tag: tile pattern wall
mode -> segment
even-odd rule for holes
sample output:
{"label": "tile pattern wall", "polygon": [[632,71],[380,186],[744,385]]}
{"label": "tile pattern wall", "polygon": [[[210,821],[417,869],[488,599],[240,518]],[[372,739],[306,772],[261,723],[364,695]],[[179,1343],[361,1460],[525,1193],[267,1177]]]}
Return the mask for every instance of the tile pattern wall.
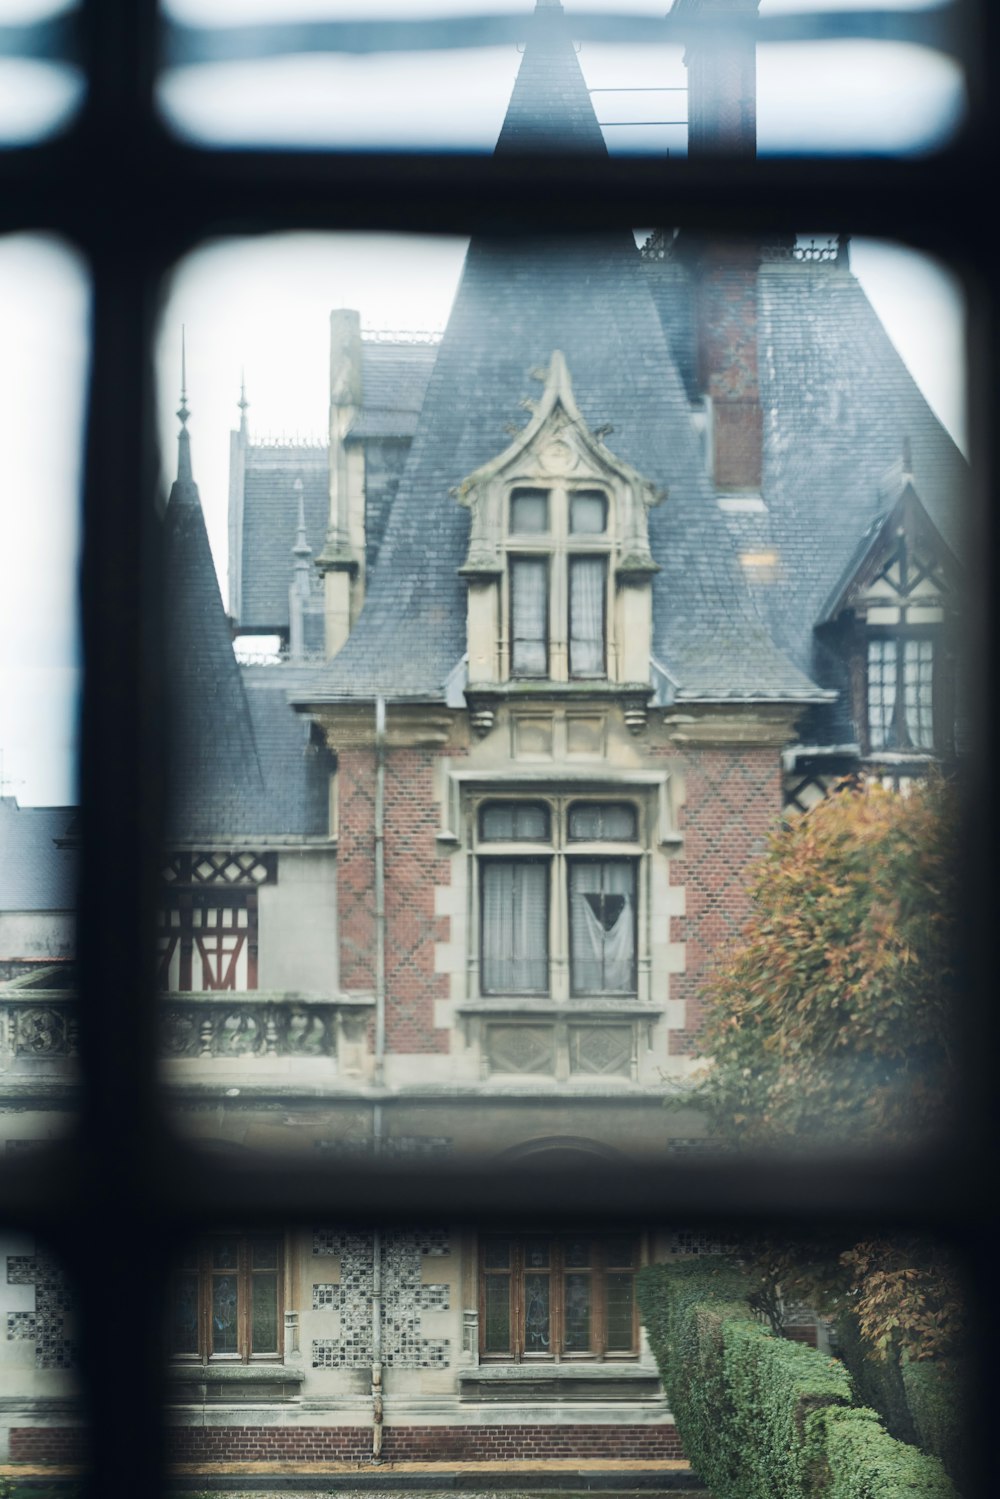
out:
{"label": "tile pattern wall", "polygon": [[[387,1233],[382,1240],[383,1319],[382,1356],[386,1367],[409,1368],[444,1368],[450,1363],[450,1339],[423,1336],[422,1313],[450,1309],[450,1288],[446,1283],[423,1284],[421,1267],[424,1257],[441,1257],[450,1253],[447,1237],[442,1230],[412,1230]],[[369,1366],[372,1357],[371,1304],[373,1273],[373,1243],[370,1235],[321,1228],[313,1231],[313,1254],[340,1257],[341,1282],[319,1282],[313,1285],[313,1310],[340,1311],[340,1338],[312,1340],[312,1367],[317,1368],[356,1368]]]}
{"label": "tile pattern wall", "polygon": [[62,1268],[50,1255],[40,1253],[33,1255],[12,1255],[7,1257],[7,1283],[13,1285],[32,1285],[35,1290],[35,1311],[9,1312],[6,1319],[6,1338],[11,1341],[33,1340],[35,1344],[35,1366],[40,1369],[70,1369],[76,1367],[77,1355],[76,1342],[69,1336],[70,1294]]}

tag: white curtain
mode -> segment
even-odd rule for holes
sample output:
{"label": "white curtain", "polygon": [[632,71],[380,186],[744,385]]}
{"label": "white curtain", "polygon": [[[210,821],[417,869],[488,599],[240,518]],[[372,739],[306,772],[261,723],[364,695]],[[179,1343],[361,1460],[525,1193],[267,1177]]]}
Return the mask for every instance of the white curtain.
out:
{"label": "white curtain", "polygon": [[604,558],[573,558],[570,562],[570,616],[569,671],[573,677],[598,677],[605,675],[605,651],[604,626],[606,563]]}
{"label": "white curtain", "polygon": [[519,559],[512,562],[510,568],[512,659],[512,670],[515,675],[546,675],[548,667],[547,617],[548,569],[545,560]]}
{"label": "white curtain", "polygon": [[482,911],[482,988],[485,993],[546,993],[548,989],[548,907],[547,896],[548,866],[542,863],[484,860],[481,865]]}
{"label": "white curtain", "polygon": [[570,868],[572,990],[579,994],[635,992],[635,867],[630,861],[574,862]]}
{"label": "white curtain", "polygon": [[933,747],[932,685],[933,681],[933,641],[926,639],[905,641],[904,650],[904,697],[906,725],[909,741],[913,748],[928,750]]}
{"label": "white curtain", "polygon": [[889,748],[896,695],[896,640],[875,640],[869,642],[868,657],[868,720],[870,743],[872,751]]}

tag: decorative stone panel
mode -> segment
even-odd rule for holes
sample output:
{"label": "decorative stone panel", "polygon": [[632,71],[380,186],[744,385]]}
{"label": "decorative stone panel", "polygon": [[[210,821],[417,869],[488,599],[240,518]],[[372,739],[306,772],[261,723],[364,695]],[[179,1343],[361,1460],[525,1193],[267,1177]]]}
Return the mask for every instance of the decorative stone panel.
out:
{"label": "decorative stone panel", "polygon": [[[446,1235],[440,1230],[413,1230],[388,1233],[382,1239],[382,1363],[388,1367],[407,1368],[447,1367],[450,1362],[450,1339],[432,1339],[422,1336],[421,1313],[450,1309],[450,1287],[444,1283],[421,1284],[421,1258],[442,1256],[450,1252]],[[335,1340],[321,1339],[312,1341],[313,1368],[364,1368],[372,1363],[373,1244],[371,1236],[328,1229],[315,1229],[313,1247],[316,1254],[340,1256],[341,1282],[314,1285],[313,1308],[340,1310],[340,1338]]]}
{"label": "decorative stone panel", "polygon": [[78,1027],[75,1015],[53,1006],[30,1006],[13,1008],[13,1051],[16,1056],[47,1058],[76,1056],[78,1051]]}
{"label": "decorative stone panel", "polygon": [[337,1051],[338,1012],[335,1005],[280,1003],[181,1001],[172,999],[163,1006],[161,1025],[161,1052],[168,1058],[202,1058],[290,1056],[335,1058]]}
{"label": "decorative stone panel", "polygon": [[552,1025],[538,1026],[515,1024],[511,1025],[489,1025],[486,1030],[486,1048],[488,1065],[490,1072],[505,1072],[523,1074],[553,1074],[555,1070],[555,1031]]}
{"label": "decorative stone panel", "polygon": [[600,1076],[630,1076],[632,1072],[634,1031],[632,1026],[569,1026],[570,1070],[573,1074]]}

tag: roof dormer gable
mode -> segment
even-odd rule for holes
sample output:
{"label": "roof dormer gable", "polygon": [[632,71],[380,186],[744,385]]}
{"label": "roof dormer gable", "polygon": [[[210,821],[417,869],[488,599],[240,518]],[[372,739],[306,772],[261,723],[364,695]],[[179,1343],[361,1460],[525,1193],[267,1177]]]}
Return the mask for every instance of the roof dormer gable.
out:
{"label": "roof dormer gable", "polygon": [[830,624],[846,612],[870,623],[889,623],[887,611],[893,611],[891,623],[926,623],[942,619],[947,612],[953,611],[960,566],[924,507],[910,476],[906,475],[892,509],[873,524],[818,622]]}
{"label": "roof dormer gable", "polygon": [[[523,403],[534,415],[504,451],[474,472],[455,491],[457,499],[471,511],[470,544],[462,575],[502,571],[504,551],[516,520],[511,514],[510,495],[518,487],[558,490],[568,497],[591,486],[606,489],[609,503],[605,532],[615,552],[617,574],[650,574],[658,570],[649,548],[647,511],[667,495],[604,446],[604,430],[591,431],[577,406],[565,357],[559,350],[553,352],[548,370],[534,371],[535,377],[545,381],[540,401]],[[556,516],[550,516],[547,529],[559,529]]]}

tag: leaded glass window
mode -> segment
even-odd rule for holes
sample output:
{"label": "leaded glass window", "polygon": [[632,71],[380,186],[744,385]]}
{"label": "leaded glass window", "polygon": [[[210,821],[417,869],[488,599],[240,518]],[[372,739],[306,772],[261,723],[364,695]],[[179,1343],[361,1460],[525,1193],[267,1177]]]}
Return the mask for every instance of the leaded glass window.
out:
{"label": "leaded glass window", "polygon": [[246,1363],[258,1358],[272,1361],[281,1358],[281,1245],[278,1237],[228,1235],[213,1238],[191,1246],[180,1255],[172,1279],[168,1334],[171,1356],[179,1361],[207,1363]]}
{"label": "leaded glass window", "polygon": [[484,1359],[520,1362],[584,1359],[635,1355],[638,1334],[633,1281],[638,1263],[637,1245],[625,1236],[604,1240],[585,1235],[531,1235],[520,1237],[490,1236],[482,1242],[480,1287],[481,1355]]}

